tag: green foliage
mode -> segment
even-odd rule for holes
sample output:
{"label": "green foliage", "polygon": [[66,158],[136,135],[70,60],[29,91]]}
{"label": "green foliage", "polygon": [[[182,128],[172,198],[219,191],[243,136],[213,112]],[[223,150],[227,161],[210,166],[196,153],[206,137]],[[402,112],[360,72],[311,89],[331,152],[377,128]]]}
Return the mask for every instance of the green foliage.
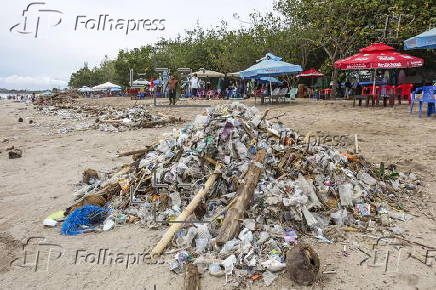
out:
{"label": "green foliage", "polygon": [[[154,68],[165,67],[174,71],[178,68],[185,67],[195,70],[205,68],[226,73],[239,71],[244,69],[269,52],[282,57],[289,62],[302,65],[304,69],[319,68],[325,73],[332,73],[332,79],[337,80],[338,73],[333,66],[335,61],[357,52],[358,49],[380,40],[401,50],[403,41],[436,25],[436,7],[433,0],[410,1],[409,0],[281,0],[275,2],[275,13],[253,13],[250,17],[250,25],[234,30],[229,29],[225,22],[214,28],[205,29],[199,26],[173,39],[162,39],[154,45],[148,45],[130,50],[120,50],[115,60],[106,59],[98,66],[90,70],[87,65],[72,74],[69,83],[70,87],[93,86],[106,81],[110,81],[128,87],[130,68],[136,73],[145,73],[147,78],[155,75]],[[426,51],[416,51],[416,55],[425,58],[426,63],[435,64],[434,54]]]}

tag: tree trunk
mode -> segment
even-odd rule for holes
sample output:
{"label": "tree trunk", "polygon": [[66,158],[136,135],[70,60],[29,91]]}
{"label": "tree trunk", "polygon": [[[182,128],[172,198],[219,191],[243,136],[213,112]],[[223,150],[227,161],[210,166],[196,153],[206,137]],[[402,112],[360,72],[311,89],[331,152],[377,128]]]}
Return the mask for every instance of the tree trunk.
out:
{"label": "tree trunk", "polygon": [[[338,73],[339,71],[335,66],[332,74],[331,82],[333,82],[332,89],[332,94],[330,94],[336,98],[337,94],[338,84],[337,82],[338,78]],[[333,67],[334,65],[334,60],[333,62]]]}

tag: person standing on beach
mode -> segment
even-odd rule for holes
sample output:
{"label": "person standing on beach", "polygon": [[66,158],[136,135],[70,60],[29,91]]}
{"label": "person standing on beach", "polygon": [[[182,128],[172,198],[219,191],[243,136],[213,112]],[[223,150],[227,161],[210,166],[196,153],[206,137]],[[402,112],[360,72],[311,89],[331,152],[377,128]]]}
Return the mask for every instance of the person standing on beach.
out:
{"label": "person standing on beach", "polygon": [[155,78],[151,77],[150,82],[150,87],[149,85],[150,91],[150,95],[153,96],[154,96],[154,79]]}
{"label": "person standing on beach", "polygon": [[178,81],[173,74],[168,82],[169,93],[169,97],[170,105],[175,105],[176,103],[176,90],[178,82]]}
{"label": "person standing on beach", "polygon": [[197,94],[199,87],[199,80],[197,76],[197,74],[194,74],[192,78],[191,79],[191,86],[192,94],[192,98],[194,98],[198,95]]}

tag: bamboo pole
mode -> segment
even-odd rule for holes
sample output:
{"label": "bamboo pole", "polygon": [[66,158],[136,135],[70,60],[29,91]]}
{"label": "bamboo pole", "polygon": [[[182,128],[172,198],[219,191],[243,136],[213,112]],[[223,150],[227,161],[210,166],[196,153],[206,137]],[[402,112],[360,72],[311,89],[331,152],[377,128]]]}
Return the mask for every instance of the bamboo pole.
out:
{"label": "bamboo pole", "polygon": [[170,227],[167,231],[163,236],[159,242],[153,249],[150,254],[152,258],[161,255],[163,251],[172,239],[176,232],[182,228],[184,224],[183,222],[190,216],[213,185],[220,174],[221,165],[217,164],[214,172],[210,175],[203,188],[196,194],[192,200],[175,221],[177,223],[172,223]]}

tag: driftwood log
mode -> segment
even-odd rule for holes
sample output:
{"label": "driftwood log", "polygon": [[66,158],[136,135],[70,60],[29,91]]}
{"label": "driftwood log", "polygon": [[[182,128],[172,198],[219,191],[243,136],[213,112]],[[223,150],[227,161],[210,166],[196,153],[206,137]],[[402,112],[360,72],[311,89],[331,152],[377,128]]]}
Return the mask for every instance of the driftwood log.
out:
{"label": "driftwood log", "polygon": [[135,155],[139,154],[143,154],[148,152],[152,150],[153,147],[151,146],[147,146],[146,148],[139,150],[125,152],[117,154],[117,157],[122,157]]}
{"label": "driftwood log", "polygon": [[237,196],[235,201],[232,206],[228,210],[216,240],[217,244],[221,245],[232,239],[239,233],[240,227],[240,222],[244,217],[245,212],[252,200],[255,189],[259,180],[262,169],[262,165],[267,151],[264,149],[258,151],[245,176],[244,181],[239,187],[237,191]]}
{"label": "driftwood log", "polygon": [[221,165],[219,164],[215,167],[215,171],[210,175],[203,188],[199,190],[192,200],[175,221],[175,223],[171,223],[171,226],[163,236],[159,242],[153,249],[150,254],[152,258],[161,255],[163,251],[167,246],[172,239],[176,232],[180,230],[184,225],[184,223],[187,219],[194,211],[197,208],[201,201],[206,195],[213,185],[220,174]]}
{"label": "driftwood log", "polygon": [[200,288],[200,278],[199,276],[198,265],[192,264],[187,264],[186,269],[184,281],[184,289],[187,290],[199,290]]}

